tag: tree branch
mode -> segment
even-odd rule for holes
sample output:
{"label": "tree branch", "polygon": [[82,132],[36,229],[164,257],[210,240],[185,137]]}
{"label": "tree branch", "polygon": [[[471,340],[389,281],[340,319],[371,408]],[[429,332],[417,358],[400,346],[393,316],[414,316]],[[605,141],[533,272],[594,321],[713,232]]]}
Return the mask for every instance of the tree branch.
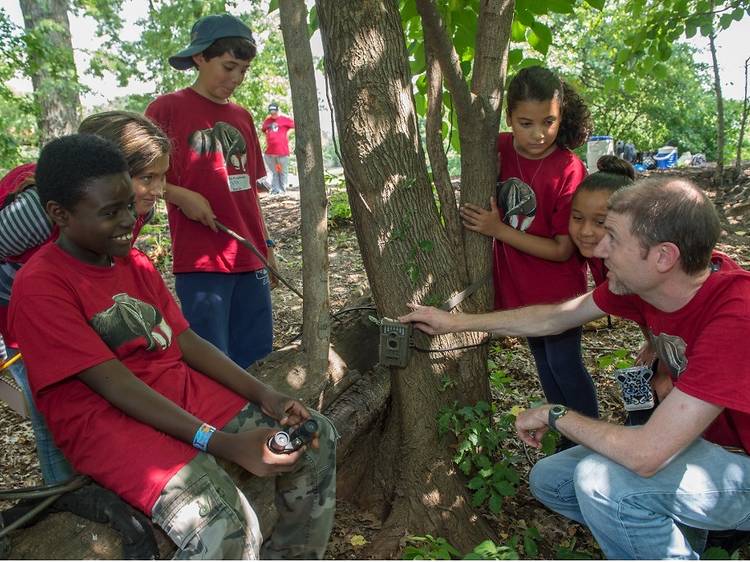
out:
{"label": "tree branch", "polygon": [[471,113],[471,95],[462,72],[458,55],[454,47],[450,41],[444,29],[441,17],[434,2],[430,0],[416,0],[417,9],[421,17],[424,35],[429,37],[434,50],[435,56],[439,62],[446,85],[452,95],[459,120],[470,119]]}
{"label": "tree branch", "polygon": [[442,80],[442,74],[439,63],[436,58],[431,35],[424,33],[427,87],[427,112],[425,126],[426,144],[432,171],[432,178],[436,188],[447,233],[451,246],[456,249],[457,258],[460,262],[458,266],[460,271],[465,271],[465,261],[461,233],[461,225],[457,207],[455,195],[448,170],[448,162],[443,148],[442,135],[442,110],[443,106],[442,93],[443,89]]}

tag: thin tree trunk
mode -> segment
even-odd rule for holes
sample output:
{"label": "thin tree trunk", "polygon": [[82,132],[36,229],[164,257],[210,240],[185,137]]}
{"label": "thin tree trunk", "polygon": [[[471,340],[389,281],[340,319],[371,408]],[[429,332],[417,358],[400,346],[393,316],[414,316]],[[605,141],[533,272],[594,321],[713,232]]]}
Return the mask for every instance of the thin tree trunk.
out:
{"label": "thin tree trunk", "polygon": [[324,178],[320,127],[313,61],[307,30],[307,9],[303,0],[279,0],[281,28],[286,51],[295,121],[295,151],[300,179],[300,195],[303,259],[303,345],[307,356],[309,373],[326,372],[328,368],[329,347],[331,323],[328,280],[327,203]]}
{"label": "thin tree trunk", "polygon": [[716,100],[717,114],[717,133],[716,180],[718,186],[723,185],[724,157],[725,131],[724,108],[720,76],[715,43],[716,34],[712,32],[709,36],[709,44],[712,60],[712,66],[714,77],[714,88]]}
{"label": "thin tree trunk", "polygon": [[[453,250],[438,215],[420,144],[410,74],[398,6],[394,0],[316,0],[323,43],[326,73],[330,80],[348,194],[364,264],[380,315],[393,317],[407,312],[406,302],[441,302],[463,288]],[[438,409],[456,399],[469,404],[488,397],[485,357],[487,352],[479,334],[460,334],[430,339],[415,333],[416,344],[423,348],[451,347],[463,344],[479,345],[469,350],[435,353],[413,353],[406,369],[391,369],[391,401],[382,434],[372,435],[370,474],[362,478],[356,499],[378,498],[386,521],[373,549],[377,557],[387,557],[397,550],[405,529],[415,533],[431,533],[448,537],[454,544],[469,548],[492,533],[481,518],[476,518],[462,481],[454,475],[449,447],[438,438],[435,422]],[[441,381],[450,378],[459,383],[460,393],[440,391]]]}
{"label": "thin tree trunk", "polygon": [[742,111],[735,164],[735,177],[739,178],[742,172],[742,150],[747,121],[750,110],[750,100],[748,96],[748,67],[750,63],[750,56],[745,60],[744,67],[744,93]]}
{"label": "thin tree trunk", "polygon": [[32,40],[27,43],[30,62],[30,75],[34,92],[34,98],[38,106],[37,120],[40,146],[59,136],[76,132],[80,110],[79,85],[74,61],[68,16],[69,4],[67,0],[20,0],[26,33]]}

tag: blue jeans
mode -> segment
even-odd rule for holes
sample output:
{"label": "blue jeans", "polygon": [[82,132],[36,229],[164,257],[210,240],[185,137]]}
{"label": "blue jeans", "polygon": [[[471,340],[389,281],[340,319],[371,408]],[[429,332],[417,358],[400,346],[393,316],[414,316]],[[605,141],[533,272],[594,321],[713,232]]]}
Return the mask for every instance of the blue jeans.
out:
{"label": "blue jeans", "polygon": [[531,491],[538,500],[557,513],[588,526],[608,559],[699,559],[701,554],[691,542],[693,538],[686,528],[717,530],[750,530],[750,457],[729,451],[699,438],[655,475],[646,478],[582,446],[578,446],[540,460],[533,468],[529,478]]}
{"label": "blue jeans", "polygon": [[217,347],[239,365],[244,368],[272,352],[273,336],[273,324],[269,277],[266,269],[256,271],[230,274],[205,272],[175,274],[175,290],[180,300],[183,313],[194,331]]}
{"label": "blue jeans", "polygon": [[264,154],[264,159],[268,172],[271,177],[270,194],[276,194],[285,193],[286,191],[288,174],[287,173],[288,163],[289,157],[287,156]]}
{"label": "blue jeans", "polygon": [[598,406],[595,387],[592,380],[583,363],[581,352],[581,340],[582,328],[578,327],[556,335],[541,337],[528,337],[529,346],[535,361],[541,384],[548,404],[563,404],[569,408],[589,417],[598,418]]}
{"label": "blue jeans", "polygon": [[[21,388],[27,405],[36,442],[37,453],[43,478],[45,484],[50,485],[62,482],[72,477],[75,472],[64,456],[54,443],[52,436],[43,417],[36,407],[32,395],[25,366],[21,358],[9,367],[10,371],[16,382]],[[8,348],[8,357],[10,358],[20,353],[16,349]]]}

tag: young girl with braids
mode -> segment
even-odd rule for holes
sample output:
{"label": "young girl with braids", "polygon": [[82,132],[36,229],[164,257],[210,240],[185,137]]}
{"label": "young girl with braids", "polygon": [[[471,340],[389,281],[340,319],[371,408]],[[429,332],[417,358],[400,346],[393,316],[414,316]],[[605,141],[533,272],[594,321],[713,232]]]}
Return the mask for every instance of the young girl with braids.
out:
{"label": "young girl with braids", "polygon": [[[508,309],[543,303],[556,303],[586,292],[585,264],[576,251],[568,227],[574,191],[586,175],[586,167],[571,150],[583,144],[592,130],[590,114],[582,98],[567,84],[546,68],[534,66],[520,70],[508,86],[506,121],[512,132],[500,134],[497,142],[500,173],[496,197],[491,198],[489,210],[468,203],[461,210],[464,227],[494,238],[494,268],[495,310]],[[599,417],[595,388],[581,358],[581,327],[557,335],[527,338],[535,361],[544,393],[549,403],[562,404],[591,417]]]}

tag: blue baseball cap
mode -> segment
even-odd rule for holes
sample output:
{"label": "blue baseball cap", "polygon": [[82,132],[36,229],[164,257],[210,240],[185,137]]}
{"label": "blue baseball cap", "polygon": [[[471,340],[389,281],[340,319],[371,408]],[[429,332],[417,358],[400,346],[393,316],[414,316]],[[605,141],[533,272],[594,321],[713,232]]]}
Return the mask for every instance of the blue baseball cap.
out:
{"label": "blue baseball cap", "polygon": [[229,37],[239,37],[247,39],[255,46],[255,42],[250,28],[238,18],[229,14],[218,14],[205,16],[196,21],[192,28],[190,36],[191,41],[189,46],[169,58],[168,63],[177,70],[187,70],[194,66],[192,56],[202,53],[218,39]]}

